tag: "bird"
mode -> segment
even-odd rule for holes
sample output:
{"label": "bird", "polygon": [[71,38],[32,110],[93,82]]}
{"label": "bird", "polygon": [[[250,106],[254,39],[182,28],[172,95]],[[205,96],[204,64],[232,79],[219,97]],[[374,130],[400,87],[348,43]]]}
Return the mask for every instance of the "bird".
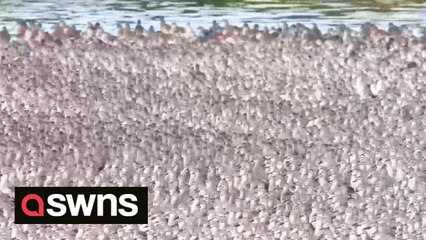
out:
{"label": "bird", "polygon": [[424,26],[419,25],[421,24],[417,24],[413,27],[412,34],[412,35],[416,37],[417,38],[421,39],[424,38],[426,39],[426,27]]}
{"label": "bird", "polygon": [[24,36],[24,38],[27,42],[31,42],[37,35],[39,30],[38,29],[34,24],[33,26],[29,27],[31,28],[26,29]]}
{"label": "bird", "polygon": [[64,36],[63,28],[57,23],[53,25],[52,28],[53,31],[51,35],[54,39],[62,39]]}
{"label": "bird", "polygon": [[0,41],[3,43],[9,43],[11,38],[11,37],[7,29],[5,29],[7,28],[3,26],[1,31],[0,32]]}
{"label": "bird", "polygon": [[191,26],[189,22],[188,22],[184,31],[184,32],[183,36],[188,39],[194,39],[196,35]]}
{"label": "bird", "polygon": [[174,34],[178,36],[183,35],[185,32],[185,28],[181,27],[179,27],[174,21],[171,26],[170,33],[173,34]]}
{"label": "bird", "polygon": [[141,24],[141,20],[137,20],[137,24],[134,30],[135,34],[138,35],[143,35],[144,31],[144,29]]}
{"label": "bird", "polygon": [[95,37],[96,31],[97,31],[97,27],[95,26],[90,22],[88,22],[85,34],[85,38],[87,39],[91,39],[91,38]]}
{"label": "bird", "polygon": [[214,31],[217,32],[215,31],[221,32],[225,30],[229,33],[231,33],[232,34],[235,30],[236,32],[237,28],[235,26],[231,25],[227,19],[225,19],[224,22],[224,27],[222,28],[218,23],[214,21],[213,24]]}
{"label": "bird", "polygon": [[361,25],[361,35],[364,39],[365,38],[369,37],[371,33],[371,29],[376,27],[375,25],[370,22],[366,22]]}
{"label": "bird", "polygon": [[119,37],[123,37],[124,35],[124,30],[123,26],[119,23],[117,23],[117,36]]}
{"label": "bird", "polygon": [[80,38],[80,32],[76,29],[75,25],[70,26],[66,25],[64,26],[63,27],[63,33],[66,38],[71,39],[76,39]]}
{"label": "bird", "polygon": [[388,33],[391,35],[397,36],[401,34],[402,32],[402,31],[399,27],[394,24],[390,22],[388,25]]}
{"label": "bird", "polygon": [[41,43],[42,43],[42,45],[48,44],[53,42],[54,40],[54,39],[48,32],[41,30],[42,31],[38,31],[37,36],[36,35],[35,40]]}
{"label": "bird", "polygon": [[27,29],[28,29],[28,26],[26,22],[24,21],[23,21],[19,23],[18,32],[18,37],[19,37],[23,38]]}
{"label": "bird", "polygon": [[201,39],[211,39],[212,35],[211,31],[201,26],[199,26],[195,29],[197,29],[196,34],[196,36],[200,38]]}
{"label": "bird", "polygon": [[245,37],[250,37],[248,36],[252,34],[252,33],[250,28],[248,24],[246,23],[244,23],[240,33],[238,34]]}
{"label": "bird", "polygon": [[109,44],[113,44],[115,42],[116,38],[116,37],[109,33],[105,31],[101,28],[99,28],[96,30],[95,37],[99,40],[100,40],[104,43]]}
{"label": "bird", "polygon": [[316,23],[313,23],[313,27],[312,30],[311,30],[314,37],[314,39],[320,39],[322,38],[322,34],[318,27]]}
{"label": "bird", "polygon": [[160,21],[160,29],[163,34],[170,34],[171,32],[171,26],[169,25],[165,22],[165,18],[162,16],[159,17]]}

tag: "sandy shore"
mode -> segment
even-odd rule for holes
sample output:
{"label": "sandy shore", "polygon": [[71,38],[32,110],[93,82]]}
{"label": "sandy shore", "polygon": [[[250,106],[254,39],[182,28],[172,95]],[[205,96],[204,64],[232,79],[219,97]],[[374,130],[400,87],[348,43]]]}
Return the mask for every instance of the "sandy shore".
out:
{"label": "sandy shore", "polygon": [[[232,45],[194,41],[163,44],[153,41],[131,47],[123,45],[112,46],[96,42],[79,42],[51,47],[15,45],[3,46],[0,52],[0,239],[272,239],[426,239],[425,187],[426,175],[425,150],[426,50],[424,45],[396,39],[376,43],[354,38],[350,43],[339,40],[307,41],[288,37],[264,42],[249,42]],[[149,225],[14,225],[14,186],[148,186],[150,190]]]}

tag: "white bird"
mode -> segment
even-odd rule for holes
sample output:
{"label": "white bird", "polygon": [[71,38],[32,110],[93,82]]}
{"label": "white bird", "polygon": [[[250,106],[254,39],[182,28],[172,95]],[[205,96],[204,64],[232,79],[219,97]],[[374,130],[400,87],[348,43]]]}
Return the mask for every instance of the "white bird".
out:
{"label": "white bird", "polygon": [[12,194],[12,190],[10,188],[11,186],[8,180],[9,177],[8,174],[3,174],[0,178],[0,191],[4,194],[8,195]]}

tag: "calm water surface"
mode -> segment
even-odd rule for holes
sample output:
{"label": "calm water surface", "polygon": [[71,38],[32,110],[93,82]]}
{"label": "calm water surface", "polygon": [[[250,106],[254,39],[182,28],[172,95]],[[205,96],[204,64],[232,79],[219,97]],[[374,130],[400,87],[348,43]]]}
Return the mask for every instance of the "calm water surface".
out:
{"label": "calm water surface", "polygon": [[0,0],[0,25],[7,26],[12,33],[16,33],[18,21],[23,20],[41,22],[45,29],[49,29],[55,23],[62,21],[76,25],[78,29],[85,29],[87,22],[100,22],[106,30],[115,33],[117,23],[129,23],[134,24],[140,18],[146,28],[152,25],[158,30],[159,23],[155,16],[165,16],[167,22],[175,22],[183,26],[189,21],[193,27],[201,26],[208,27],[213,20],[221,21],[227,18],[230,23],[240,25],[245,22],[252,23],[257,23],[262,26],[275,26],[284,21],[289,23],[300,22],[309,25],[314,22],[318,24],[323,31],[334,25],[342,23],[349,25],[357,29],[361,23],[368,21],[373,22],[383,28],[390,22],[412,26],[421,25],[426,27],[426,0],[401,1],[401,0],[352,1],[332,0],[327,1],[271,0],[267,1],[253,0],[242,1],[238,0],[163,1],[155,0],[146,1],[128,0],[32,0],[28,1],[18,0]]}

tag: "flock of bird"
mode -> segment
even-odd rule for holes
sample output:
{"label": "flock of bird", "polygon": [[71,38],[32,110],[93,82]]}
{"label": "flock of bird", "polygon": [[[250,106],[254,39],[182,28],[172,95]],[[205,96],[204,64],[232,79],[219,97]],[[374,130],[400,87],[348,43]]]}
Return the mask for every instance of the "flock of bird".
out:
{"label": "flock of bird", "polygon": [[[93,24],[89,22],[87,28],[84,32],[77,30],[75,26],[70,26],[64,23],[56,24],[52,27],[52,34],[44,30],[40,24],[31,23],[29,26],[26,22],[19,23],[18,38],[23,40],[28,43],[48,44],[53,43],[61,45],[63,41],[82,39],[98,40],[108,44],[117,44],[118,42],[131,43],[143,42],[144,39],[158,39],[167,40],[167,42],[174,42],[178,39],[201,40],[214,40],[223,43],[236,44],[247,40],[258,41],[265,41],[274,39],[283,36],[298,36],[303,39],[314,40],[323,40],[347,37],[353,37],[370,38],[375,41],[397,37],[408,38],[416,38],[426,43],[426,27],[420,26],[411,29],[405,25],[400,26],[390,23],[387,31],[380,29],[376,25],[369,22],[361,25],[361,31],[356,31],[342,24],[334,28],[330,28],[324,35],[313,22],[313,28],[309,28],[300,23],[289,25],[285,22],[269,29],[268,27],[260,28],[258,24],[254,24],[252,28],[246,23],[241,27],[231,25],[226,19],[222,27],[217,21],[213,21],[212,26],[207,29],[199,26],[195,32],[189,23],[184,27],[179,26],[175,23],[168,25],[163,17],[158,17],[160,20],[160,28],[157,32],[152,25],[146,30],[139,19],[133,30],[128,22],[123,28],[122,24],[117,24],[118,31],[116,35],[104,31],[99,23]],[[11,37],[5,26],[0,33],[0,42],[7,43],[11,41]]]}
{"label": "flock of bird", "polygon": [[[299,25],[278,31],[259,30],[255,27],[214,26],[208,30],[202,29],[200,38],[215,38],[231,44],[186,40],[193,37],[192,31],[163,23],[160,31],[146,30],[139,25],[133,30],[121,26],[117,37],[104,32],[99,24],[91,25],[82,33],[72,26],[56,25],[51,34],[42,30],[41,26],[21,24],[16,42],[29,44],[7,44],[0,47],[0,239],[297,239],[360,239],[365,240],[426,239],[426,151],[425,122],[426,90],[426,50],[423,42],[411,37],[391,38],[396,30],[381,32],[371,24],[365,24],[366,34],[374,33],[370,40],[343,28],[339,39]],[[149,225],[14,225],[14,186],[149,186]],[[283,36],[276,41],[266,41],[276,33]],[[3,30],[1,40],[9,43],[10,39]],[[151,37],[158,40],[137,44]],[[49,45],[62,47],[27,47]],[[244,44],[235,44],[245,38]],[[383,38],[373,38],[383,33]]]}

